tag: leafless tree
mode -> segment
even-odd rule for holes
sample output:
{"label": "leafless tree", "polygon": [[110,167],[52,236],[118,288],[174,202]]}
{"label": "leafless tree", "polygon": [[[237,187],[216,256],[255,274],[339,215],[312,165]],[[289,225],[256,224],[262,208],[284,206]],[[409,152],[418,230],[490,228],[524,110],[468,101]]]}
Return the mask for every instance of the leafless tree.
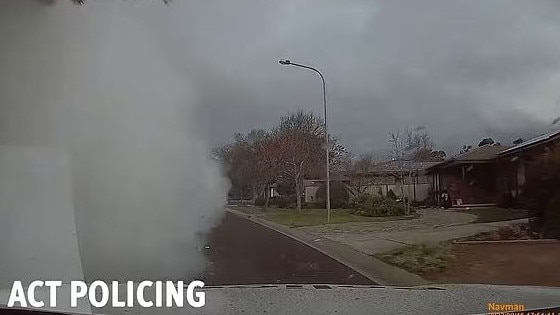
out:
{"label": "leafless tree", "polygon": [[350,159],[347,163],[346,169],[346,173],[350,180],[349,183],[350,188],[350,192],[356,197],[364,194],[367,189],[374,184],[373,177],[369,174],[372,168],[375,164],[375,159],[373,155],[369,154],[364,154],[359,157],[355,159]]}
{"label": "leafless tree", "polygon": [[219,148],[214,151],[214,156],[223,163],[226,168],[226,172],[233,184],[240,187],[247,185],[251,187],[252,197],[253,203],[256,198],[264,193],[266,185],[270,182],[272,176],[272,172],[269,166],[266,162],[267,155],[263,154],[263,149],[265,141],[267,140],[268,134],[265,130],[253,130],[246,135],[238,133],[234,135],[234,142],[225,146]]}
{"label": "leafless tree", "polygon": [[401,161],[405,159],[407,149],[407,145],[405,136],[399,129],[395,132],[391,132],[389,141],[390,147],[390,157],[394,160]]}
{"label": "leafless tree", "polygon": [[276,171],[276,175],[291,180],[294,184],[296,199],[296,205],[297,211],[301,211],[301,201],[303,185],[303,180],[306,174],[314,171],[325,159],[324,140],[323,136],[324,132],[324,126],[321,120],[311,113],[305,113],[299,110],[298,112],[282,117],[279,124],[274,130],[272,140],[275,145],[275,149],[273,153],[277,156],[278,163]]}
{"label": "leafless tree", "polygon": [[[345,169],[345,164],[349,157],[349,153],[345,146],[339,143],[338,139],[334,137],[330,137],[329,142],[329,150],[330,172],[343,172]],[[322,174],[325,172],[321,173]]]}
{"label": "leafless tree", "polygon": [[403,204],[406,208],[406,205],[404,195],[404,166],[405,156],[407,149],[407,142],[406,131],[404,134],[399,131],[391,133],[389,141],[390,145],[391,158],[398,163],[398,170],[396,175],[400,178],[401,183],[400,187]]}
{"label": "leafless tree", "polygon": [[426,132],[424,127],[418,127],[413,129],[407,128],[404,133],[406,138],[406,147],[405,149],[409,159],[413,161],[426,161],[431,160],[433,156],[432,153],[434,147],[434,143],[428,133]]}
{"label": "leafless tree", "polygon": [[[265,196],[265,209],[268,205],[270,183],[291,181],[295,190],[297,209],[301,210],[301,199],[303,192],[303,179],[307,177],[317,178],[325,173],[325,156],[324,125],[321,119],[311,113],[298,112],[281,117],[280,122],[271,131],[261,130],[253,130],[246,135],[242,134],[235,134],[233,143],[225,146],[215,151],[215,155],[227,166],[227,173],[233,183],[240,185],[250,185],[253,192],[253,201],[259,196]],[[333,169],[342,169],[343,163],[347,156],[347,151],[335,138],[331,138],[329,152]]]}

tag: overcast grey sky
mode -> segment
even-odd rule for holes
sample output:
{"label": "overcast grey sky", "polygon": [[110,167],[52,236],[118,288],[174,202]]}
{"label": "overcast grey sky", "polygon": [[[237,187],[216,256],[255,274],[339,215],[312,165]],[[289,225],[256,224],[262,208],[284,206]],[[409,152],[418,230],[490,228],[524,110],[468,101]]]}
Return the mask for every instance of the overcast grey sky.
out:
{"label": "overcast grey sky", "polygon": [[[105,12],[90,21],[88,27],[105,31],[123,26],[123,13],[140,26],[129,36],[143,36],[173,68],[173,76],[160,78],[162,83],[178,77],[195,99],[201,136],[207,138],[210,147],[228,141],[234,132],[246,132],[253,128],[267,128],[277,121],[279,116],[300,108],[322,115],[320,82],[314,73],[297,68],[280,66],[277,62],[281,57],[313,65],[324,72],[327,82],[331,131],[340,137],[343,143],[355,152],[384,152],[387,146],[388,134],[398,128],[424,126],[439,146],[454,154],[465,143],[475,144],[488,135],[507,144],[516,137],[548,131],[552,120],[560,111],[560,4],[556,1],[475,0],[455,1],[360,1],[356,0],[208,1],[175,1],[167,7],[150,1],[90,1],[81,7],[66,8],[64,13],[80,16],[80,12],[91,10]],[[80,29],[81,19],[77,18],[72,26]]]}

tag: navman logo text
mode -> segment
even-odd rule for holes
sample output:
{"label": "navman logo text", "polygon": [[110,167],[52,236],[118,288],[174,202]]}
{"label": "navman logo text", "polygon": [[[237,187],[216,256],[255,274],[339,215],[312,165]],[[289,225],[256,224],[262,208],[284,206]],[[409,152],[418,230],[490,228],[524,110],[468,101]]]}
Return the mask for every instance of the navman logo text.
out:
{"label": "navman logo text", "polygon": [[503,303],[488,303],[488,310],[490,313],[494,313],[515,312],[521,312],[525,310],[525,306],[523,304]]}

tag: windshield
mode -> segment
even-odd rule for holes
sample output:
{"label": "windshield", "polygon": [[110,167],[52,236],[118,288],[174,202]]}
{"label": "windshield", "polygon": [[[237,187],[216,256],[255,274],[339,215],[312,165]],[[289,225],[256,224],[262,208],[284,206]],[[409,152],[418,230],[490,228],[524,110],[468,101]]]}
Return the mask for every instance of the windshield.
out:
{"label": "windshield", "polygon": [[[470,284],[560,287],[560,143],[560,89],[560,5],[553,1],[251,1],[128,1],[2,0],[0,10],[0,291],[12,296],[16,306],[35,307],[28,295],[18,296],[14,283],[21,282],[22,292],[50,288],[44,281],[61,281],[61,288],[79,280],[88,289],[99,280],[94,296],[131,285],[169,291],[191,284],[191,293],[200,292],[199,280],[207,287],[234,285],[354,285],[407,287]],[[491,303],[526,306],[523,301],[494,300],[490,297],[480,305]],[[96,309],[98,303],[85,295],[79,301]],[[70,288],[80,295],[80,284]]]}

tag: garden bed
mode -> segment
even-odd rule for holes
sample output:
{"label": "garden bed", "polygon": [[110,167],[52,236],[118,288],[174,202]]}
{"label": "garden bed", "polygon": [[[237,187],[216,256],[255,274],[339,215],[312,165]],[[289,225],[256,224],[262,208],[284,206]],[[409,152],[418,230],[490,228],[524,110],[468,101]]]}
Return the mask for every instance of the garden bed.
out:
{"label": "garden bed", "polygon": [[449,246],[445,244],[435,246],[431,246],[423,244],[414,244],[416,245],[405,246],[395,250],[375,256],[387,263],[417,274],[422,275],[429,273],[441,272],[446,269],[449,263],[454,259],[454,255],[451,254]]}
{"label": "garden bed", "polygon": [[423,273],[421,277],[436,283],[445,283],[464,284],[468,283],[481,284],[510,285],[560,286],[560,268],[557,267],[560,260],[560,244],[512,243],[506,246],[499,244],[453,244],[450,248],[450,254],[455,258],[448,262],[446,268],[440,271]]}
{"label": "garden bed", "polygon": [[459,243],[457,242],[482,241],[493,241],[516,240],[526,240],[531,239],[528,233],[528,225],[525,223],[516,223],[506,227],[502,227],[495,231],[489,232],[480,233],[473,236],[465,237],[457,239],[453,242]]}

